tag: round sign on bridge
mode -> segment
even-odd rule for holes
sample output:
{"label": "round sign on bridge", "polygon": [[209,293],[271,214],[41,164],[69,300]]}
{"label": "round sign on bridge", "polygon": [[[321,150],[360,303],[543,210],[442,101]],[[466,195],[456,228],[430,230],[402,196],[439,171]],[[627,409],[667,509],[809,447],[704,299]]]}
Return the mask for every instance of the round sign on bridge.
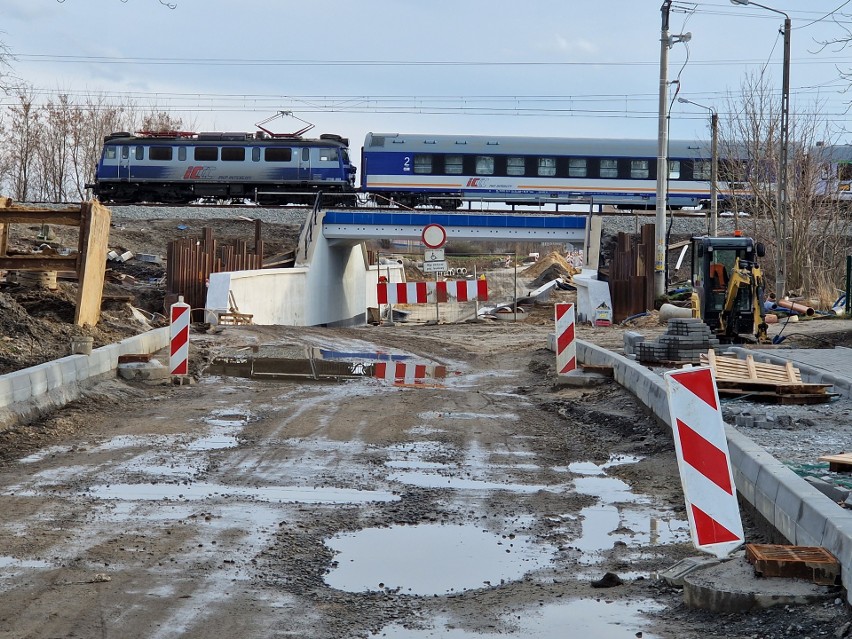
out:
{"label": "round sign on bridge", "polygon": [[443,226],[436,224],[429,224],[424,227],[421,235],[421,239],[423,243],[427,248],[434,249],[440,248],[445,244],[447,236],[446,231]]}

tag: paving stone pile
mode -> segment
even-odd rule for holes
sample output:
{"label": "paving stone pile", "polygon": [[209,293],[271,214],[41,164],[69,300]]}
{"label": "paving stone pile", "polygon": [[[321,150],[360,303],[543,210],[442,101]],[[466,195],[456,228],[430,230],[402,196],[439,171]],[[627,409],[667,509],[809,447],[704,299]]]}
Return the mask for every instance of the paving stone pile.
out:
{"label": "paving stone pile", "polygon": [[[699,363],[701,354],[706,354],[708,350],[719,346],[719,341],[704,322],[699,318],[673,318],[668,321],[666,331],[653,341],[643,340],[631,345],[636,359],[642,362],[668,363],[673,362]],[[627,337],[624,344],[627,350]]]}

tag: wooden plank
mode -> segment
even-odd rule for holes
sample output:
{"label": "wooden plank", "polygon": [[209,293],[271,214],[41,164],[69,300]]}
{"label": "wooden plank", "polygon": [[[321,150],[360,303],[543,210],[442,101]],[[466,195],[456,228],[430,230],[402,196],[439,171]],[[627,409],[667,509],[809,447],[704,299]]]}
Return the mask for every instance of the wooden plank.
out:
{"label": "wooden plank", "polygon": [[57,256],[45,257],[37,255],[19,255],[21,256],[4,257],[0,257],[0,270],[13,270],[58,271],[77,270],[77,264],[78,256]]}
{"label": "wooden plank", "polygon": [[69,209],[56,211],[45,209],[36,209],[13,207],[0,207],[0,224],[13,224],[17,223],[26,224],[40,224],[45,223],[57,225],[74,226],[79,226],[81,223],[81,211],[78,209]]}
{"label": "wooden plank", "polygon": [[95,200],[81,204],[81,215],[82,219],[80,245],[80,263],[78,271],[79,287],[74,323],[78,326],[90,325],[94,326],[99,322],[105,276],[111,215],[111,211]]}
{"label": "wooden plank", "polygon": [[852,471],[852,453],[841,453],[839,454],[822,456],[818,458],[821,461],[828,462],[830,471],[835,472],[848,472]]}

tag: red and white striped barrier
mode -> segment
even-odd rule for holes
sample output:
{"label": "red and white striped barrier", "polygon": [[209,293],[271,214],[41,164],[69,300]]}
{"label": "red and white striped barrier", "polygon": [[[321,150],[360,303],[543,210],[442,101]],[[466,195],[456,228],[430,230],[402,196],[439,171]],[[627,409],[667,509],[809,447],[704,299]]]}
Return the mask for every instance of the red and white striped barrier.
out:
{"label": "red and white striped barrier", "polygon": [[466,280],[395,283],[378,282],[377,287],[377,300],[379,304],[424,304],[454,300],[458,302],[479,301],[487,301],[488,297],[487,281],[483,279]]}
{"label": "red and white striped barrier", "polygon": [[576,355],[577,351],[575,339],[575,316],[574,303],[556,303],[555,308],[557,375],[565,375],[577,369]]}
{"label": "red and white striped barrier", "polygon": [[709,366],[664,373],[678,462],[693,542],[696,548],[723,559],[744,543],[744,534],[715,379]]}
{"label": "red and white striped barrier", "polygon": [[421,385],[426,384],[441,385],[447,376],[446,366],[409,363],[401,362],[377,362],[374,367],[374,377],[395,385]]}
{"label": "red and white striped barrier", "polygon": [[189,338],[190,305],[183,302],[184,297],[180,296],[177,302],[170,306],[170,375],[188,375]]}

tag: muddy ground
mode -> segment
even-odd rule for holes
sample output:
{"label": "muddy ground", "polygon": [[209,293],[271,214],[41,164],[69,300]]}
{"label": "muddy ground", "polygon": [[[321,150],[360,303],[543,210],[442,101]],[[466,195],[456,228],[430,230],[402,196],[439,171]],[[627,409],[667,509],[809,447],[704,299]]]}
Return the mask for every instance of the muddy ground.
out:
{"label": "muddy ground", "polygon": [[[551,353],[540,348],[545,326],[496,324],[331,330],[239,327],[193,335],[194,359],[242,355],[253,345],[275,349],[299,343],[335,349],[401,353],[446,364],[453,373],[444,388],[393,388],[368,379],[334,383],[272,382],[204,374],[194,386],[151,386],[107,380],[92,389],[86,398],[29,427],[4,433],[0,488],[4,516],[0,531],[0,636],[17,637],[350,637],[506,636],[559,637],[571,622],[595,637],[760,638],[839,636],[851,619],[841,593],[827,592],[823,604],[720,616],[683,607],[680,592],[654,579],[655,573],[696,552],[689,543],[670,432],[644,413],[633,397],[612,383],[585,391],[555,387]],[[401,544],[413,560],[401,572],[399,562],[382,563],[392,544]],[[592,585],[612,572],[624,583],[604,590]],[[475,557],[460,575],[452,571],[471,551]],[[747,539],[767,542],[747,520]],[[460,550],[450,544],[479,534]],[[506,551],[477,558],[476,549]],[[374,537],[358,547],[357,532]],[[438,537],[444,546],[428,546],[428,537]]]}
{"label": "muddy ground", "polygon": [[[718,638],[844,637],[852,621],[843,593],[827,591],[824,603],[725,616],[684,608],[680,592],[653,578],[655,573],[696,552],[689,542],[671,434],[613,382],[580,391],[555,385],[553,354],[543,348],[554,311],[541,305],[526,322],[332,329],[229,327],[214,333],[199,327],[192,333],[193,385],[175,386],[102,379],[84,398],[34,424],[0,432],[0,637],[300,637],[322,639],[358,637],[600,637]],[[298,350],[308,345],[342,352],[389,353],[446,365],[451,374],[443,385],[399,388],[368,379],[328,382],[269,381],[211,374],[209,364],[221,357]],[[67,313],[41,317],[7,289],[0,323],[6,357],[15,360],[8,345],[32,338],[17,354],[18,366],[62,353],[68,338]],[[105,317],[96,339],[109,340],[137,331],[124,306]],[[172,232],[174,222],[164,222],[156,241],[149,227],[128,250],[148,252]],[[591,329],[584,337],[617,349],[623,328]],[[746,515],[747,540],[766,541]],[[606,573],[618,574],[620,585],[597,588]],[[142,290],[157,283],[125,283],[122,290]]]}

